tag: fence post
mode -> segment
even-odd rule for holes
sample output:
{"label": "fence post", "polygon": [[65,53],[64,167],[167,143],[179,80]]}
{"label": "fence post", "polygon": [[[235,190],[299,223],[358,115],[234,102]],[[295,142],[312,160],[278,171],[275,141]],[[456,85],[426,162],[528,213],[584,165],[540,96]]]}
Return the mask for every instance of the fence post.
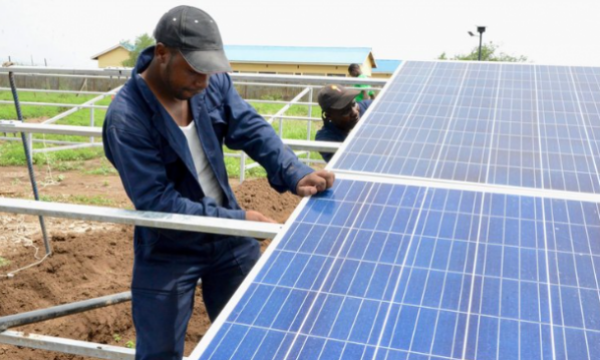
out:
{"label": "fence post", "polygon": [[[308,108],[308,117],[312,119],[312,112],[313,92],[313,87],[309,87],[308,100],[309,103]],[[307,131],[307,140],[310,141],[311,139],[312,133],[311,135],[312,127],[312,120],[308,120]],[[307,155],[308,164],[310,164],[311,154],[310,150],[309,152],[308,150]]]}
{"label": "fence post", "polygon": [[[32,135],[30,132],[27,137],[22,131],[21,135],[29,174],[35,201],[39,201],[39,195],[35,178],[35,174],[33,166],[33,153],[32,155],[33,143]],[[19,100],[13,72],[9,72],[9,80],[14,102],[18,120],[22,123],[24,122]],[[38,216],[47,256],[51,251],[51,246],[47,235],[43,216]]]}
{"label": "fence post", "polygon": [[282,117],[279,117],[278,121],[279,127],[279,131],[278,129],[279,135],[280,136],[278,137],[283,138],[283,121]]}
{"label": "fence post", "polygon": [[[90,108],[90,127],[94,127],[95,123],[95,108],[91,107],[93,108]],[[92,143],[94,142],[94,138],[92,135],[90,138],[90,143]]]}
{"label": "fence post", "polygon": [[240,184],[245,180],[245,176],[246,160],[246,156],[245,152],[242,151],[241,153],[240,160]]}
{"label": "fence post", "polygon": [[33,158],[33,133],[28,133],[27,136],[27,143],[26,145],[28,149],[30,155],[31,153],[32,160]]}

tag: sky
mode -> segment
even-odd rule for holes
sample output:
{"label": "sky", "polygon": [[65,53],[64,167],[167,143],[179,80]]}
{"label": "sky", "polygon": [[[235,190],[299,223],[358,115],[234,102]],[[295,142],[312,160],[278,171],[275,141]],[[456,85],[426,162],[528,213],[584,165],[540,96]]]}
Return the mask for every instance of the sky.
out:
{"label": "sky", "polygon": [[468,53],[478,45],[479,38],[469,36],[468,31],[476,32],[477,25],[487,26],[483,38],[484,43],[491,41],[500,46],[499,50],[513,56],[525,55],[531,63],[544,64],[600,66],[600,0],[455,0],[307,0],[299,1],[277,0],[214,0],[210,1],[136,0],[0,0],[0,63],[10,59],[28,65],[47,65],[53,67],[96,68],[98,63],[90,58],[124,40],[134,41],[136,37],[144,33],[151,34],[160,16],[172,7],[184,4],[198,7],[209,13],[219,25],[224,43],[231,45],[262,45],[352,47],[371,47],[376,59],[432,60],[444,52],[449,56]]}

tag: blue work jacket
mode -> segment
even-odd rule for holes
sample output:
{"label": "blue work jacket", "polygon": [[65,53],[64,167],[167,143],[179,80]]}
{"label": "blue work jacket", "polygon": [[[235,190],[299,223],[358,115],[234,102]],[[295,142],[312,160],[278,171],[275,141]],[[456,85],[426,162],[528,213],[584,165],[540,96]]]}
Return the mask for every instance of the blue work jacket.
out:
{"label": "blue work jacket", "polygon": [[[283,143],[271,126],[247,103],[237,93],[228,74],[224,73],[211,76],[208,88],[188,100],[202,147],[224,195],[223,206],[218,206],[214,199],[205,196],[199,184],[192,157],[184,134],[160,103],[139,74],[148,67],[153,57],[154,47],[150,47],[141,53],[131,78],[117,94],[108,109],[103,127],[103,143],[106,156],[118,171],[127,194],[137,210],[141,210],[236,219],[245,219],[245,213],[238,204],[229,183],[224,160],[223,143],[232,149],[244,151],[266,169],[270,185],[280,192],[288,190],[295,191],[298,181],[314,170],[300,162],[293,152]],[[200,242],[217,240],[220,236],[193,232],[135,227],[136,256],[138,245],[158,245],[144,248],[148,255],[185,252],[189,241]]]}
{"label": "blue work jacket", "polygon": [[[330,121],[326,121],[321,129],[318,130],[315,137],[315,140],[320,141],[341,142],[345,141],[346,137],[348,136],[349,132],[345,132],[337,127],[332,123]],[[373,100],[364,100],[357,103],[359,107],[359,116],[361,118],[371,104]],[[330,153],[320,152],[321,156],[326,162],[330,161],[334,154],[335,153]]]}

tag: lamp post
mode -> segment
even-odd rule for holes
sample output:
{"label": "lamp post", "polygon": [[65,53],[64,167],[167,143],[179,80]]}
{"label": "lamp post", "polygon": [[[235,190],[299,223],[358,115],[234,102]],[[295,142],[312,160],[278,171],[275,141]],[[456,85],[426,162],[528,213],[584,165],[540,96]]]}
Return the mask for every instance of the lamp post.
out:
{"label": "lamp post", "polygon": [[[485,31],[486,27],[484,26],[477,26],[477,31],[479,34],[479,46],[478,57],[478,61],[481,61],[482,43],[482,36]],[[468,34],[471,36],[475,36],[474,32],[468,31]]]}

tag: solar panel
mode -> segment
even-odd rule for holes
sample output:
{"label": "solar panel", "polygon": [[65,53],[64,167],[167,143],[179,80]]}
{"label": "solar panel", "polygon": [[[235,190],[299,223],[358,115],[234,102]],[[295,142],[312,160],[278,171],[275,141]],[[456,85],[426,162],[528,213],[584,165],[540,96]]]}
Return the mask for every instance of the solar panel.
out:
{"label": "solar panel", "polygon": [[600,185],[597,167],[600,151],[600,70],[595,68],[456,62],[404,62],[329,165],[338,175],[334,189],[304,201],[189,358],[198,359],[600,359]]}
{"label": "solar panel", "polygon": [[334,169],[393,175],[399,175],[571,191],[596,193],[600,192],[600,184],[598,176],[600,128],[600,68],[588,68],[510,64],[435,62],[406,62],[388,88],[386,94],[377,104],[349,141],[334,165]]}
{"label": "solar panel", "polygon": [[222,322],[199,359],[389,359],[393,358],[492,359],[524,358],[529,359],[564,358],[591,359],[600,358],[600,302],[597,274],[600,270],[600,229],[599,208],[595,203],[370,182],[340,180],[334,190],[310,200],[266,259],[236,303]]}

